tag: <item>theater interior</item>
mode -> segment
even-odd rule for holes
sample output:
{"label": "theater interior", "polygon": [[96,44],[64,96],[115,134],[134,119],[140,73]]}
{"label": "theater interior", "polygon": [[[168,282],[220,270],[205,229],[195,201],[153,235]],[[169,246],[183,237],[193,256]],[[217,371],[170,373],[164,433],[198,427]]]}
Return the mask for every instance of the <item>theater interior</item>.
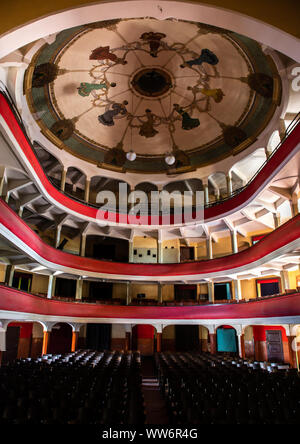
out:
{"label": "theater interior", "polygon": [[251,4],[234,0],[179,1],[119,0],[88,3],[83,0],[53,0],[49,3],[2,0],[0,31],[0,424],[71,424],[134,427],[149,425],[176,427],[218,424],[300,424],[300,125],[299,120],[300,84],[299,6],[293,1],[252,0]]}

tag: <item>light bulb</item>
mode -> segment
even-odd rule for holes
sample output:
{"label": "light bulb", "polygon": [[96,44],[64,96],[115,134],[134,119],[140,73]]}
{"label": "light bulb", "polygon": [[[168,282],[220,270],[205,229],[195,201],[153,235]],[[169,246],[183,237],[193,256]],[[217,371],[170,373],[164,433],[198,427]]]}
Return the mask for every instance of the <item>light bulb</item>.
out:
{"label": "light bulb", "polygon": [[165,158],[165,162],[169,165],[173,165],[174,164],[176,159],[175,160],[175,156],[171,154],[167,154]]}
{"label": "light bulb", "polygon": [[126,158],[130,161],[134,161],[136,158],[136,153],[134,151],[130,150],[130,151],[126,153]]}

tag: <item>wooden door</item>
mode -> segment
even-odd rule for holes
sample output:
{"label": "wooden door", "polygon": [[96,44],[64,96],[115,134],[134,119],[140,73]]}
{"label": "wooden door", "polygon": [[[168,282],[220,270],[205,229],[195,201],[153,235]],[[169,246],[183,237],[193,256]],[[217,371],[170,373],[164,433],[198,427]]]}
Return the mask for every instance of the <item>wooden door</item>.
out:
{"label": "wooden door", "polygon": [[283,353],[282,338],[281,331],[279,330],[268,330],[266,331],[266,335],[267,351],[268,361],[277,362],[283,362]]}

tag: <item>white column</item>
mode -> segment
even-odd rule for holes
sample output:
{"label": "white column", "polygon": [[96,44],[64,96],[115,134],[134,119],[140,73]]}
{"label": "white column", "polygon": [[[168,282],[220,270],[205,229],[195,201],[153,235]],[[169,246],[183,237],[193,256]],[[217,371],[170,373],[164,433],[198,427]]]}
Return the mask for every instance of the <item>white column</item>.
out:
{"label": "white column", "polygon": [[62,169],[64,170],[62,170],[61,179],[61,191],[65,191],[65,186],[66,180],[67,170]]}
{"label": "white column", "polygon": [[55,285],[56,277],[54,275],[50,275],[49,278],[48,285],[47,298],[51,299],[54,295]]}
{"label": "white column", "polygon": [[75,299],[78,300],[82,300],[82,295],[83,279],[80,277],[79,277],[76,282],[76,292]]}
{"label": "white column", "polygon": [[209,301],[210,303],[214,303],[214,283],[212,282],[208,282],[208,293]]}
{"label": "white column", "polygon": [[232,251],[233,253],[237,253],[238,251],[238,247],[237,234],[236,230],[233,230],[229,233],[231,233]]}
{"label": "white column", "polygon": [[238,349],[239,358],[240,357],[242,358],[243,357],[242,354],[242,345],[243,335],[239,333],[237,335]]}
{"label": "white column", "polygon": [[10,287],[11,287],[13,282],[14,273],[15,269],[15,266],[13,265],[8,265],[6,266],[5,283]]}
{"label": "white column", "polygon": [[4,327],[0,327],[0,367],[1,365],[1,353],[4,351],[6,351],[6,327],[2,326]]}
{"label": "white column", "polygon": [[129,262],[132,263],[134,262],[133,247],[133,240],[129,240],[128,242],[129,254]]}
{"label": "white column", "polygon": [[89,202],[90,186],[90,180],[86,179],[85,186],[84,198],[85,202]]}
{"label": "white column", "polygon": [[278,213],[273,213],[274,224],[274,228],[278,228],[280,225],[280,214]]}
{"label": "white column", "polygon": [[227,189],[227,194],[230,195],[232,194],[232,179],[230,171],[226,177]]}
{"label": "white column", "polygon": [[296,193],[294,193],[290,202],[291,211],[292,215],[292,217],[294,217],[299,214],[298,201],[298,197]]}
{"label": "white column", "polygon": [[163,301],[162,287],[162,284],[160,283],[158,283],[158,301],[161,305]]}
{"label": "white column", "polygon": [[207,252],[207,258],[209,259],[213,259],[213,252],[212,243],[212,239],[211,235],[209,235],[206,240]]}
{"label": "white column", "polygon": [[194,260],[197,260],[198,258],[198,244],[194,245]]}
{"label": "white column", "polygon": [[209,204],[209,197],[208,182],[208,178],[203,178],[202,181],[203,188],[204,194],[204,204],[207,205]]}
{"label": "white column", "polygon": [[0,169],[0,197],[2,197],[4,193],[4,188],[6,180],[6,176],[5,172],[6,170],[4,166],[1,166]]}
{"label": "white column", "polygon": [[82,234],[81,236],[80,245],[80,256],[85,256],[86,248],[86,234]]}
{"label": "white column", "polygon": [[61,235],[61,231],[62,225],[58,225],[56,228],[55,235],[55,248],[59,248],[58,247],[60,243]]}
{"label": "white column", "polygon": [[157,243],[157,262],[159,263],[163,263],[163,254],[162,241],[158,240]]}
{"label": "white column", "polygon": [[281,281],[282,291],[284,291],[288,289],[290,289],[290,285],[288,271],[286,270],[282,270],[280,273]]}
{"label": "white column", "polygon": [[178,239],[177,248],[177,263],[180,263],[180,239]]}
{"label": "white column", "polygon": [[234,279],[233,282],[234,296],[236,300],[236,301],[240,301],[242,298],[241,288],[241,284],[240,280],[236,279]]}
{"label": "white column", "polygon": [[132,284],[131,282],[127,282],[126,295],[126,305],[129,305],[131,303],[132,297]]}

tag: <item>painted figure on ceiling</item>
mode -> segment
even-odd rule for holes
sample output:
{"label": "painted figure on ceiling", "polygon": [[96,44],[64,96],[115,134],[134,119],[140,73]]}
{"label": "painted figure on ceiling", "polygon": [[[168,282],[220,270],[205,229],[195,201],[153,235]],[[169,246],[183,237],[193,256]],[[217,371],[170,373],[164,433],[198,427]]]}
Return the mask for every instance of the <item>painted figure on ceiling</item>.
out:
{"label": "painted figure on ceiling", "polygon": [[200,66],[203,63],[207,63],[211,65],[215,65],[220,61],[217,57],[213,52],[208,49],[203,49],[201,52],[200,56],[194,59],[192,59],[188,61],[186,61],[182,64],[179,66],[183,68],[187,66],[191,67],[194,65]]}
{"label": "painted figure on ceiling", "polygon": [[115,122],[114,121],[114,117],[118,115],[126,115],[127,113],[126,105],[128,104],[128,100],[125,100],[121,103],[113,103],[111,107],[111,109],[109,109],[104,113],[103,114],[98,116],[98,118],[99,122],[106,126],[114,126]]}
{"label": "painted figure on ceiling", "polygon": [[109,83],[104,82],[104,83],[97,84],[85,82],[81,82],[79,87],[77,88],[78,90],[79,95],[83,96],[84,97],[89,96],[89,95],[93,90],[97,90],[106,89],[106,90],[110,87],[115,87],[116,85],[117,84],[113,82],[109,84]]}
{"label": "painted figure on ceiling", "polygon": [[223,98],[225,95],[222,90],[223,89],[218,88],[214,89],[204,88],[200,88],[197,86],[193,86],[195,87],[188,87],[187,89],[192,91],[195,95],[199,92],[207,96],[208,97],[212,97],[215,102],[217,103],[221,102]]}
{"label": "painted figure on ceiling", "polygon": [[198,118],[193,118],[177,104],[174,104],[174,110],[182,116],[182,129],[186,130],[190,130],[195,128],[199,126],[200,124],[200,122]]}
{"label": "painted figure on ceiling", "polygon": [[93,52],[91,54],[89,57],[90,60],[104,60],[108,59],[117,64],[123,64],[123,65],[127,64],[127,61],[121,58],[117,57],[114,53],[110,52],[110,46],[107,46],[103,47],[101,46],[91,51]]}
{"label": "painted figure on ceiling", "polygon": [[154,116],[149,108],[145,110],[146,113],[147,121],[142,124],[140,128],[139,134],[147,138],[154,137],[158,132],[154,127]]}
{"label": "painted figure on ceiling", "polygon": [[141,35],[140,39],[144,40],[145,42],[149,43],[150,49],[150,55],[153,57],[157,57],[158,51],[161,45],[161,39],[166,37],[166,35],[162,33],[156,32],[146,32]]}

